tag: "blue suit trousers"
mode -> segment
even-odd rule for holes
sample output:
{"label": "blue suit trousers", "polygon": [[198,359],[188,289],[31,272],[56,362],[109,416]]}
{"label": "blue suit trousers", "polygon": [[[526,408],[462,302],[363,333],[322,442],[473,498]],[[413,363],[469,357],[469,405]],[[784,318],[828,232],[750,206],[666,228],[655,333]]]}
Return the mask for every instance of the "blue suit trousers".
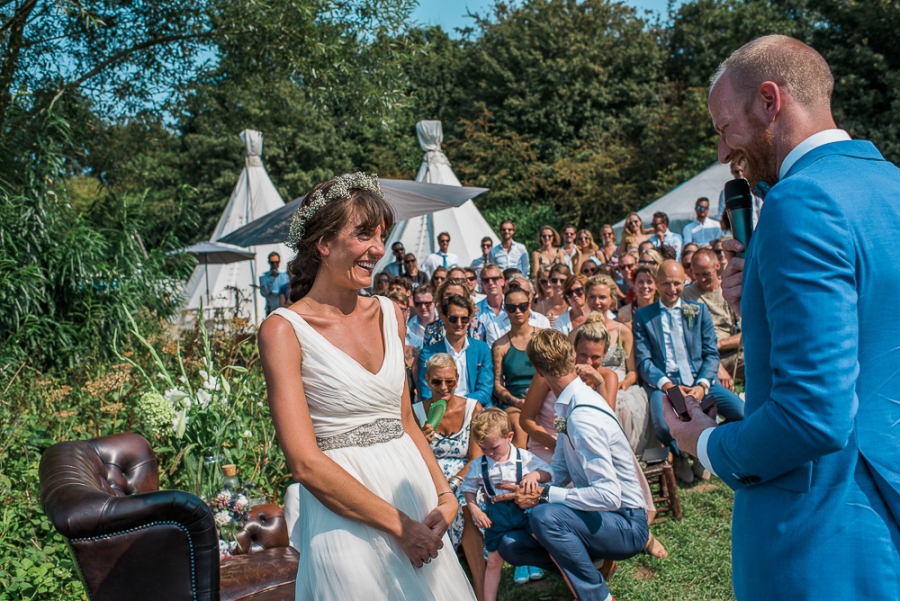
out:
{"label": "blue suit trousers", "polygon": [[[644,386],[649,398],[651,419],[657,439],[665,445],[671,446],[674,452],[678,453],[677,445],[671,435],[664,416],[663,407],[663,398],[666,394],[659,389],[655,389]],[[744,416],[744,401],[734,393],[719,384],[712,384],[709,393],[717,400],[718,413],[730,422],[743,420]],[[674,384],[680,385],[680,379],[676,376],[669,376]]]}
{"label": "blue suit trousers", "polygon": [[529,521],[534,537],[523,530],[505,532],[498,549],[502,559],[513,565],[530,565],[558,573],[557,564],[570,582],[579,601],[605,601],[609,595],[608,586],[592,562],[599,559],[612,560],[628,559],[641,552],[650,536],[645,509],[620,509],[614,512],[591,512],[576,510],[559,503],[537,505],[529,514]]}

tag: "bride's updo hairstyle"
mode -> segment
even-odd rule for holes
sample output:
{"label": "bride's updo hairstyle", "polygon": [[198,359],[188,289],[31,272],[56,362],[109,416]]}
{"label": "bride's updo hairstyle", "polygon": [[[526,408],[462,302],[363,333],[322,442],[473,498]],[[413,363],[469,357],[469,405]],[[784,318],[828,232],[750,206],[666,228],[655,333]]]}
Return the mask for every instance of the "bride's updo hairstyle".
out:
{"label": "bride's updo hairstyle", "polygon": [[[373,232],[381,225],[386,232],[395,224],[393,211],[377,188],[377,176],[366,176],[355,174],[340,176],[318,184],[308,191],[295,217],[291,230],[291,239],[286,243],[295,248],[296,254],[289,264],[288,271],[290,278],[290,302],[296,302],[308,294],[316,278],[322,259],[317,247],[319,242],[333,240],[352,217],[356,219],[364,230]],[[351,178],[370,178],[374,189],[349,187],[345,196],[329,199],[338,190],[332,191],[333,186],[345,186]],[[300,215],[310,215],[303,218],[299,228],[295,226]]]}

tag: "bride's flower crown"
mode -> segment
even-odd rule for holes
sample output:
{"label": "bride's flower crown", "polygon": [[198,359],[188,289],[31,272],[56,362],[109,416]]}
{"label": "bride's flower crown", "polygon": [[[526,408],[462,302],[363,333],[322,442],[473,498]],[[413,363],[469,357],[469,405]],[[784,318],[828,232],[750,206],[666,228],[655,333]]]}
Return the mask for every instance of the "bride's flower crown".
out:
{"label": "bride's flower crown", "polygon": [[377,174],[365,174],[361,172],[346,174],[336,177],[335,182],[324,195],[321,190],[316,190],[308,202],[297,210],[292,219],[288,238],[284,243],[296,251],[305,233],[306,225],[317,211],[333,200],[341,198],[351,198],[350,190],[356,189],[369,191],[376,194],[381,198],[385,197],[380,187]]}

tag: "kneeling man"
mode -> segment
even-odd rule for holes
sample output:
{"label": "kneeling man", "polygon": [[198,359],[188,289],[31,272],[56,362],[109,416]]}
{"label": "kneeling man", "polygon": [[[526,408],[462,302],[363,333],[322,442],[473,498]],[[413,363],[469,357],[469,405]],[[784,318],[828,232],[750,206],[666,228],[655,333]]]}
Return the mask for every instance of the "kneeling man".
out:
{"label": "kneeling man", "polygon": [[[514,500],[524,509],[533,508],[528,519],[534,538],[523,530],[507,533],[500,542],[499,553],[506,561],[514,565],[531,565],[554,571],[561,570],[577,599],[581,601],[612,601],[605,579],[594,565],[594,561],[626,559],[640,553],[648,540],[649,532],[644,498],[639,482],[632,450],[619,422],[603,397],[578,378],[575,371],[574,350],[567,337],[557,330],[545,329],[533,335],[526,350],[529,359],[557,397],[556,410],[559,435],[552,461],[553,483],[530,494],[520,489],[504,498]],[[574,488],[564,488],[570,481]]]}

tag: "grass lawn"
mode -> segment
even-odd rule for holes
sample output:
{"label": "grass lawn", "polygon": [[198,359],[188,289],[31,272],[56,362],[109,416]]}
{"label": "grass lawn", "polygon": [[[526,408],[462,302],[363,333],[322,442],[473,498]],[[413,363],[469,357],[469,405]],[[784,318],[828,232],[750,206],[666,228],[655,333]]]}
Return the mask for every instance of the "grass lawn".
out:
{"label": "grass lawn", "polygon": [[[685,518],[681,521],[669,520],[653,524],[651,530],[667,549],[669,556],[663,561],[643,554],[619,564],[619,569],[610,582],[611,593],[617,601],[699,601],[732,600],[730,553],[731,543],[731,521],[733,492],[714,476],[710,482],[701,482],[687,488],[678,488]],[[543,580],[520,586],[513,582],[513,567],[506,564],[497,601],[572,601],[572,596],[562,578],[548,574]]]}

